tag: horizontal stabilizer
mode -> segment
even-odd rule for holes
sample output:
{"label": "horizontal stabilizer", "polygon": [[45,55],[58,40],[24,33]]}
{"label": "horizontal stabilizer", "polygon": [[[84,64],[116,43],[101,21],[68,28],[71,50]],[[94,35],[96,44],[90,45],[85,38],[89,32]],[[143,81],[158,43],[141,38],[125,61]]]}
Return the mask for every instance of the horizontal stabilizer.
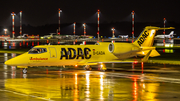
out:
{"label": "horizontal stabilizer", "polygon": [[167,28],[155,28],[159,30],[170,29],[176,29],[173,27],[169,27]]}
{"label": "horizontal stabilizer", "polygon": [[[153,49],[149,56],[151,57],[160,56],[160,54],[154,49]],[[150,48],[149,50],[145,50],[141,52],[138,52],[138,56],[144,56],[145,55],[149,52]]]}
{"label": "horizontal stabilizer", "polygon": [[150,53],[150,57],[154,57],[159,56],[161,55],[155,50],[152,50],[151,55]]}
{"label": "horizontal stabilizer", "polygon": [[142,62],[147,62],[150,54],[151,54],[152,50],[150,50],[145,56],[142,60]]}

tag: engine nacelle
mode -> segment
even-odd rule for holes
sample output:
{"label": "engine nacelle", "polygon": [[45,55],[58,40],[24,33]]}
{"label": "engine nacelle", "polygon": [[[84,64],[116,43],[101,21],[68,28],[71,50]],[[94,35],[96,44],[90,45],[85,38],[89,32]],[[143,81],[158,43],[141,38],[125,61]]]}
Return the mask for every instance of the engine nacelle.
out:
{"label": "engine nacelle", "polygon": [[111,52],[112,53],[120,59],[123,59],[129,57],[135,56],[137,52],[139,52],[141,49],[137,46],[133,45],[135,44],[129,43],[110,43],[108,47],[110,53]]}

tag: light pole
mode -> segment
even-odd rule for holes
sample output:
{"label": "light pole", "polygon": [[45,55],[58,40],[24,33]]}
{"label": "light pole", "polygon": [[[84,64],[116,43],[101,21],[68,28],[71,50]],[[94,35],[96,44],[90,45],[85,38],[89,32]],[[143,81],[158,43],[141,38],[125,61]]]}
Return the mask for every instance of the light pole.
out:
{"label": "light pole", "polygon": [[[164,39],[163,42],[165,46],[165,29],[164,30],[163,32],[164,36]],[[164,28],[165,28],[166,18],[162,19],[164,20]]]}
{"label": "light pole", "polygon": [[74,22],[73,26],[74,24],[74,31],[73,32],[75,38],[75,32],[76,22]]}
{"label": "light pole", "polygon": [[115,30],[114,27],[110,30],[112,30],[112,38],[116,37],[115,36],[114,34]]}
{"label": "light pole", "polygon": [[134,16],[135,12],[133,10],[131,14],[132,14],[132,43],[134,40]]}
{"label": "light pole", "polygon": [[100,10],[98,8],[97,14],[98,12],[98,23],[97,21],[98,25],[98,32],[97,30],[98,39],[99,41],[99,16],[100,18],[99,14]]}
{"label": "light pole", "polygon": [[84,38],[86,34],[86,23],[83,24],[84,28]]}
{"label": "light pole", "polygon": [[[164,28],[165,28],[166,18],[162,19],[164,20]],[[165,35],[165,29],[164,30],[163,34]]]}
{"label": "light pole", "polygon": [[4,29],[5,35],[7,34],[7,29]]}
{"label": "light pole", "polygon": [[60,35],[60,14],[62,11],[59,7],[58,11],[59,21],[59,26],[58,35]]}
{"label": "light pole", "polygon": [[14,28],[14,15],[17,15],[13,12],[11,13],[12,17],[12,36],[14,39],[14,33],[15,35]]}
{"label": "light pole", "polygon": [[22,35],[22,11],[20,11],[20,35]]}

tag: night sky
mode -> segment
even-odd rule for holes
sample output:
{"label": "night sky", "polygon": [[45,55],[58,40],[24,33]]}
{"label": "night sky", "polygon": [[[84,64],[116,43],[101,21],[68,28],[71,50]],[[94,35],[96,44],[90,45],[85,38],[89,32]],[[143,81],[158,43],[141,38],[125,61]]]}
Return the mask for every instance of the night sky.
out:
{"label": "night sky", "polygon": [[61,23],[71,23],[75,22],[84,23],[96,23],[97,21],[97,17],[96,13],[99,8],[101,12],[100,21],[101,22],[114,22],[127,21],[131,21],[131,17],[130,15],[132,10],[136,11],[135,12],[135,22],[163,22],[163,20],[164,16],[168,21],[180,22],[180,5],[179,0],[47,0],[1,0],[0,3],[0,26],[7,26],[11,25],[11,12],[15,12],[17,14],[15,18],[15,25],[19,27],[19,13],[22,9],[23,13],[23,24],[29,24],[33,26],[39,26],[47,24],[53,24],[58,23],[58,8],[62,8],[61,19]]}

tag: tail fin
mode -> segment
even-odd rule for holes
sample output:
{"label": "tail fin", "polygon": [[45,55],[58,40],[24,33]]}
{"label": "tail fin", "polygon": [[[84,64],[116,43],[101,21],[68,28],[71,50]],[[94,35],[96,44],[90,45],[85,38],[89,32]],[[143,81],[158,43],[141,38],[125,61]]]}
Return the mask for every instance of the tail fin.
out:
{"label": "tail fin", "polygon": [[155,27],[151,26],[147,26],[147,28],[146,26],[143,32],[142,30],[142,32],[137,39],[133,44],[140,47],[151,47],[153,45],[155,34],[157,30],[172,29],[174,29],[174,27],[164,28]]}
{"label": "tail fin", "polygon": [[173,35],[174,33],[174,31],[171,31],[169,35]]}

